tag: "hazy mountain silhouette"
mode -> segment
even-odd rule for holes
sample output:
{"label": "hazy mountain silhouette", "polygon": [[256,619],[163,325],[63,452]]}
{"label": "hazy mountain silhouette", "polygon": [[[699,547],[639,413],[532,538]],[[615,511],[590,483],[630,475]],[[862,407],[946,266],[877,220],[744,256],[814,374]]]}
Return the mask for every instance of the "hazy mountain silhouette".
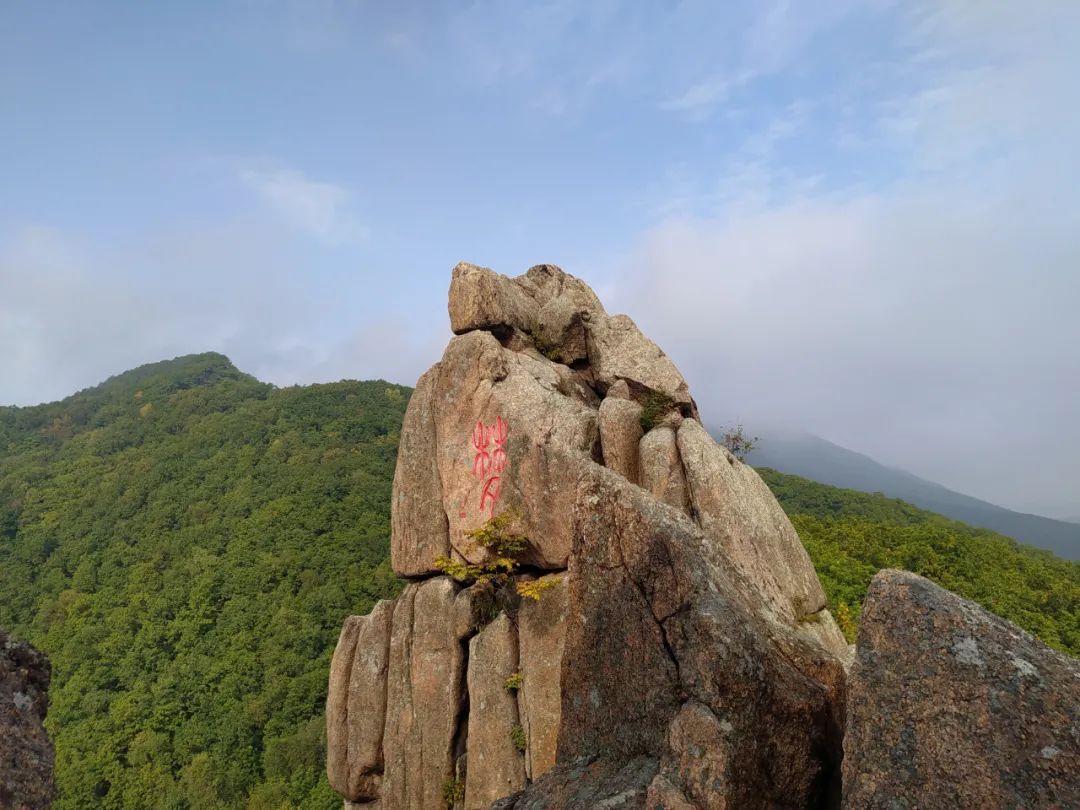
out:
{"label": "hazy mountain silhouette", "polygon": [[1080,517],[1074,522],[1052,519],[1037,515],[1016,512],[955,491],[902,470],[885,466],[869,457],[810,434],[775,432],[762,435],[758,446],[747,459],[751,464],[805,477],[826,484],[869,492],[880,492],[963,522],[997,531],[1019,541],[1049,550],[1067,559],[1080,560]]}

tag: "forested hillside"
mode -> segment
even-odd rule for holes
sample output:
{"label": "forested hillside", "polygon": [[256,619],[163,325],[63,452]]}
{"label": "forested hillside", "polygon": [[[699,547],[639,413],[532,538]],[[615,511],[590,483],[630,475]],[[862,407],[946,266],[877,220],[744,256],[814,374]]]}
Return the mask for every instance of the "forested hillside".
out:
{"label": "forested hillside", "polygon": [[31,408],[0,408],[0,623],[48,652],[55,669],[48,723],[57,747],[58,808],[224,808],[341,807],[323,777],[323,705],[329,659],[343,616],[366,610],[398,587],[387,563],[389,495],[399,427],[410,389],[381,382],[350,382],[277,390],[240,373],[221,355],[198,355],[136,369],[59,403]]}
{"label": "forested hillside", "polygon": [[[378,381],[276,389],[237,371],[225,357],[208,353],[142,367],[58,403],[30,408],[0,408],[0,624],[49,653],[55,670],[48,724],[57,746],[58,809],[79,808],[338,808],[341,804],[324,777],[323,711],[329,660],[343,617],[363,612],[399,587],[388,565],[390,488],[400,423],[411,389]],[[797,525],[847,633],[854,632],[865,587],[878,567],[902,567],[921,573],[1011,619],[1059,649],[1080,654],[1080,566],[879,495],[841,490],[763,469],[763,474]]]}
{"label": "forested hillside", "polygon": [[863,596],[873,575],[882,568],[900,568],[918,573],[1018,624],[1049,645],[1080,657],[1080,563],[1063,560],[1045,551],[1026,546],[988,530],[972,527],[884,496],[833,487],[766,469],[759,470],[792,520],[812,558],[833,610],[852,641]]}

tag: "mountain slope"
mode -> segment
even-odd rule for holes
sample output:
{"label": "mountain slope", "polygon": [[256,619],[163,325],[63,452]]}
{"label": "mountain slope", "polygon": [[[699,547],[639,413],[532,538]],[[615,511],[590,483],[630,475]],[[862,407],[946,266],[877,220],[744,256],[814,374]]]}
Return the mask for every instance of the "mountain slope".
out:
{"label": "mountain slope", "polygon": [[119,808],[340,807],[323,776],[323,709],[329,658],[342,618],[396,592],[397,582],[387,565],[390,489],[398,431],[410,390],[382,382],[351,382],[277,390],[240,373],[221,355],[197,355],[137,369],[55,404],[0,410],[0,623],[47,651],[55,669],[48,723],[57,747],[58,808]]}
{"label": "mountain slope", "polygon": [[1018,624],[1049,645],[1073,655],[1080,655],[1080,564],[1063,560],[1048,552],[1020,544],[995,532],[966,525],[886,496],[833,487],[761,467],[759,471],[789,515],[813,561],[839,623],[852,640],[862,601],[873,575],[882,568],[900,568],[918,573]]}
{"label": "mountain slope", "polygon": [[[341,807],[325,779],[323,712],[329,661],[342,619],[396,593],[400,586],[388,566],[390,493],[399,429],[410,389],[376,380],[276,389],[240,372],[222,355],[206,353],[142,367],[56,403],[26,408],[0,408],[0,624],[45,650],[55,665],[48,724],[57,748],[58,807],[280,810]],[[869,577],[882,566],[908,567],[976,600],[1073,655],[1080,653],[1080,566],[882,496],[846,491],[764,470],[767,480],[798,527],[839,617],[852,634]]]}
{"label": "mountain slope", "polygon": [[906,472],[884,466],[868,457],[809,434],[786,434],[777,432],[765,436],[747,460],[755,466],[766,467],[834,486],[869,492],[878,492],[907,501],[920,507],[973,525],[993,530],[1069,559],[1080,560],[1080,526],[1073,523],[1012,511],[951,490]]}

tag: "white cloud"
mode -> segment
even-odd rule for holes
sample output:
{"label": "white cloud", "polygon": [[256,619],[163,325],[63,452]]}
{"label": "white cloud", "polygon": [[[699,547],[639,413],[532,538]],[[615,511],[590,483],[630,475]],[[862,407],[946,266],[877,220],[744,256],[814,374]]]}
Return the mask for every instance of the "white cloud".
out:
{"label": "white cloud", "polygon": [[663,110],[689,113],[699,117],[727,99],[732,90],[752,80],[756,75],[750,71],[744,71],[735,75],[719,73],[707,77],[696,83],[681,94],[661,101],[657,106]]}
{"label": "white cloud", "polygon": [[[1080,167],[1074,159],[1080,94],[1072,79],[1080,70],[1073,43],[1080,30],[1078,15],[1065,9],[1033,21],[990,3],[935,3],[907,17],[910,27],[901,33],[909,60],[881,73],[863,97],[882,116],[865,115],[863,130],[850,131],[853,114],[807,122],[799,110],[764,121],[728,159],[719,175],[699,184],[696,202],[678,185],[676,214],[643,235],[637,255],[627,262],[619,307],[631,312],[684,367],[708,417],[796,425],[973,494],[1004,504],[1073,503],[1080,476],[1080,352],[1080,321],[1075,314],[1080,295]],[[801,183],[789,155],[776,149],[794,133],[818,143],[854,139],[873,164],[892,169],[896,179],[867,187],[837,185],[836,163],[818,164],[833,175],[823,188],[811,174]]]}
{"label": "white cloud", "polygon": [[299,171],[283,168],[261,170],[248,168],[240,172],[240,179],[288,225],[320,240],[333,243],[360,241],[367,238],[367,230],[356,221],[349,208],[350,194],[345,188],[329,182],[312,180]]}

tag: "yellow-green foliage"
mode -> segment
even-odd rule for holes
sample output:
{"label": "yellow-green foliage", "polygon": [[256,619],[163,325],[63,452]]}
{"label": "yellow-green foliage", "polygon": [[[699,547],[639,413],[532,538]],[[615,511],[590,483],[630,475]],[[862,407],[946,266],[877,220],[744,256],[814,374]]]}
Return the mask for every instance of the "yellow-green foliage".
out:
{"label": "yellow-green foliage", "polygon": [[511,740],[516,750],[520,752],[524,753],[527,747],[527,738],[523,727],[519,724],[515,724],[512,728],[510,734]]}
{"label": "yellow-green foliage", "polygon": [[523,678],[520,672],[515,672],[507,678],[504,684],[504,688],[509,691],[517,691],[523,686]]}
{"label": "yellow-green foliage", "polygon": [[651,430],[661,418],[673,409],[677,403],[666,393],[657,391],[650,394],[642,404],[643,409],[640,418],[640,424],[644,432]]}
{"label": "yellow-green foliage", "polygon": [[539,336],[534,336],[534,345],[538,352],[548,359],[554,362],[560,362],[560,348],[557,343],[552,343]]}
{"label": "yellow-green foliage", "polygon": [[494,516],[481,526],[466,533],[471,542],[472,547],[478,549],[482,548],[493,552],[500,557],[510,557],[518,554],[525,549],[527,542],[525,537],[511,531],[509,527],[519,520],[519,515],[511,510]]}
{"label": "yellow-green foliage", "polygon": [[501,584],[516,571],[518,564],[516,557],[528,545],[525,537],[510,531],[509,527],[519,519],[515,512],[505,512],[491,518],[481,526],[465,534],[470,540],[467,552],[485,550],[495,555],[484,562],[476,564],[441,556],[434,561],[435,568],[462,583],[486,583]]}
{"label": "yellow-green foliage", "polygon": [[839,601],[835,607],[835,619],[840,630],[849,644],[856,642],[858,628],[849,605],[843,601]]}
{"label": "yellow-green foliage", "polygon": [[452,808],[463,801],[465,796],[465,780],[458,777],[450,777],[444,782],[442,794],[445,803],[447,807]]}
{"label": "yellow-green foliage", "polygon": [[554,577],[527,581],[522,581],[517,583],[517,591],[520,596],[538,601],[544,592],[559,585],[560,580]]}

